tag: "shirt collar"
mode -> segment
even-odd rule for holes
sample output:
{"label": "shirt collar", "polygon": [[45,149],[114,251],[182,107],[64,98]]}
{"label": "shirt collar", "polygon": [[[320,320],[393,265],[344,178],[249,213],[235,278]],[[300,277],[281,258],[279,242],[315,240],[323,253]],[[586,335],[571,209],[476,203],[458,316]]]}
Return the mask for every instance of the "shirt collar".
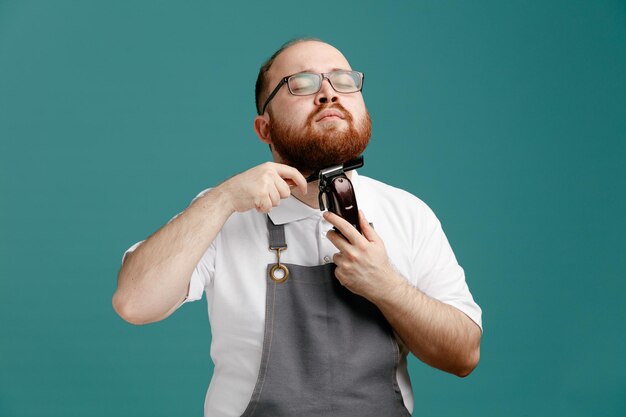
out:
{"label": "shirt collar", "polygon": [[[319,209],[312,208],[291,195],[287,199],[281,200],[280,205],[273,208],[269,214],[270,218],[275,225],[286,224],[314,216],[321,217],[322,213]],[[359,180],[357,171],[353,169],[351,176],[352,176],[351,181],[357,193],[359,189]],[[313,192],[318,193],[319,190],[310,188],[308,192]]]}

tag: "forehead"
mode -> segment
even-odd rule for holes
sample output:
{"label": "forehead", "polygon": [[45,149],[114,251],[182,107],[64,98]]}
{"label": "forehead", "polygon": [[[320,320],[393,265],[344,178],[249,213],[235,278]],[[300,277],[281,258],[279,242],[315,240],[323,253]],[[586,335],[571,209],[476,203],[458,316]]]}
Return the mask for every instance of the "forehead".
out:
{"label": "forehead", "polygon": [[322,73],[331,71],[337,69],[351,69],[350,65],[342,53],[332,46],[323,42],[311,41],[304,41],[296,44],[286,49],[276,58],[269,71],[270,85],[278,82],[282,77],[304,71],[309,71]]}

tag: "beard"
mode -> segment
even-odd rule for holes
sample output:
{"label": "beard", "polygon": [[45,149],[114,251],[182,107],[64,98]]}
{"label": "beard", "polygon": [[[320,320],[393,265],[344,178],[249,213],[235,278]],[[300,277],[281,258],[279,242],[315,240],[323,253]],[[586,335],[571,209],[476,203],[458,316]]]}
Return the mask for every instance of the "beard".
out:
{"label": "beard", "polygon": [[[270,133],[273,145],[285,164],[293,166],[305,175],[309,174],[330,166],[342,164],[359,156],[367,147],[371,134],[371,120],[367,110],[361,122],[356,125],[351,114],[339,103],[322,107],[312,112],[307,118],[304,129],[297,129],[284,123],[276,118],[271,118]],[[333,124],[314,126],[316,118],[320,112],[332,108],[341,112],[348,127]]]}

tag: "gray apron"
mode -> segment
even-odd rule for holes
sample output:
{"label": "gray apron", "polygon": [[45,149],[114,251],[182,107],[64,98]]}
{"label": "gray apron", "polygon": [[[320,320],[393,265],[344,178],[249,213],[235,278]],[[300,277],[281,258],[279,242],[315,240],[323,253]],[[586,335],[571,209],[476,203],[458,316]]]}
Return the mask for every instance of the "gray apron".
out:
{"label": "gray apron", "polygon": [[[335,264],[327,264],[310,267],[292,264],[280,264],[280,258],[277,264],[268,265],[265,328],[261,363],[257,381],[250,401],[242,417],[266,416],[399,417],[411,416],[404,405],[396,377],[396,372],[400,357],[399,348],[389,324],[375,305],[344,288],[334,276]],[[286,249],[284,225],[275,226],[268,217],[270,249],[277,250]],[[289,269],[282,283],[270,278],[270,270],[277,267]]]}

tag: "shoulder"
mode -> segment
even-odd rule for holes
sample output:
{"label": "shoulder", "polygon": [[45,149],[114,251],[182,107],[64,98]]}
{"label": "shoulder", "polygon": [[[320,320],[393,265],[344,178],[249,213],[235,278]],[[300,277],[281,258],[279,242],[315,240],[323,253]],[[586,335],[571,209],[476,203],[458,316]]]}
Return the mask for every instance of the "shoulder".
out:
{"label": "shoulder", "polygon": [[435,215],[428,205],[418,197],[407,191],[397,187],[392,186],[381,181],[359,174],[358,178],[359,184],[359,190],[363,199],[369,203],[377,206],[381,205],[389,208],[394,207],[394,212],[399,211],[406,214],[427,216],[428,218]]}

